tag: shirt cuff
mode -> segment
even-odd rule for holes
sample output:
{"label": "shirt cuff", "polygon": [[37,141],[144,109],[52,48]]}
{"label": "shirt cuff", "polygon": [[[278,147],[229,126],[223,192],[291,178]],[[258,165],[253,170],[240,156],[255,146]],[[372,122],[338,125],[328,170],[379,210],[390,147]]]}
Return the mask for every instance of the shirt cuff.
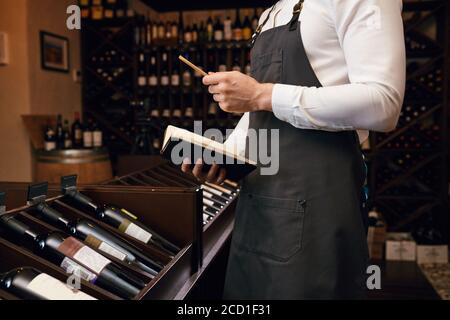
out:
{"label": "shirt cuff", "polygon": [[290,123],[295,126],[300,127],[311,128],[315,126],[308,119],[308,115],[306,115],[303,109],[299,106],[302,93],[305,88],[300,86],[289,85],[281,84],[275,84],[272,95],[272,107],[274,115],[279,119],[286,122]]}

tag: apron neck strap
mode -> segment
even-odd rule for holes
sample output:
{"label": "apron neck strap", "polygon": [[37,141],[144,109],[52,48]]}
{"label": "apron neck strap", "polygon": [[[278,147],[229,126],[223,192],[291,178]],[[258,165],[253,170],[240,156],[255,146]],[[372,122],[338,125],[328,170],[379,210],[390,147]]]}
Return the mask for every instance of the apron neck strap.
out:
{"label": "apron neck strap", "polygon": [[294,6],[293,11],[293,15],[291,20],[289,23],[289,31],[294,31],[297,29],[298,23],[299,18],[303,8],[304,0],[299,0],[299,2]]}
{"label": "apron neck strap", "polygon": [[[289,23],[289,31],[295,31],[297,28],[299,18],[302,11],[303,7],[304,0],[299,0],[299,2],[294,6],[293,11],[293,16]],[[263,22],[263,23],[258,26],[255,32],[252,37],[251,42],[251,47],[253,47],[257,39],[261,33],[264,26],[266,25],[270,18],[275,8],[277,3],[275,3],[271,8],[267,16]]]}
{"label": "apron neck strap", "polygon": [[270,17],[276,6],[276,2],[271,8],[267,16],[263,22],[263,23],[258,26],[255,32],[252,37],[251,42],[251,47],[253,47],[258,37],[262,31],[263,27],[266,25],[270,18]]}

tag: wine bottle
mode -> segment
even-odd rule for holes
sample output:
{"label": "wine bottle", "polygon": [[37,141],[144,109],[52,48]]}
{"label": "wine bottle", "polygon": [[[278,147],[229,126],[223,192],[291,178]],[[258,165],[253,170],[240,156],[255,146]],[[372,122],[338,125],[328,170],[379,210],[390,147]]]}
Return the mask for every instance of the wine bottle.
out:
{"label": "wine bottle", "polygon": [[165,27],[163,21],[160,21],[159,25],[158,23],[158,39],[159,39],[163,40],[165,37]]}
{"label": "wine bottle", "polygon": [[233,37],[232,25],[232,21],[230,17],[228,15],[224,22],[224,39],[227,41],[231,41]]}
{"label": "wine bottle", "polygon": [[149,15],[148,16],[145,28],[146,38],[146,46],[149,47],[152,45],[152,22]]}
{"label": "wine bottle", "polygon": [[118,266],[105,257],[79,241],[75,238],[58,231],[40,234],[24,223],[18,220],[11,215],[5,215],[0,217],[0,222],[11,235],[11,241],[18,241],[28,247],[47,260],[59,266],[69,274],[74,274],[85,280],[95,284],[123,298],[129,299],[133,298],[145,287],[145,283],[134,276],[126,273]]}
{"label": "wine bottle", "polygon": [[207,37],[208,39],[207,33],[206,26],[205,28],[205,23],[202,21],[200,25],[198,38],[199,42],[203,43],[207,42]]}
{"label": "wine bottle", "polygon": [[198,27],[196,23],[193,24],[192,33],[192,41],[193,43],[197,43],[199,40],[199,31]]}
{"label": "wine bottle", "polygon": [[179,13],[178,30],[178,43],[181,44],[183,43],[184,39],[184,26],[183,13],[181,12]]}
{"label": "wine bottle", "polygon": [[179,71],[177,67],[178,66],[174,66],[172,70],[171,81],[171,86],[174,87],[178,87],[180,84],[180,78]]}
{"label": "wine bottle", "polygon": [[139,63],[138,68],[139,72],[138,81],[138,85],[139,87],[143,87],[147,85],[146,68],[146,61],[144,52],[141,52],[139,55]]}
{"label": "wine bottle", "polygon": [[[78,239],[104,253],[129,264],[134,265],[148,273],[153,277],[157,275],[164,267],[162,263],[154,261],[135,248],[93,223],[84,219],[70,220],[66,218],[63,214],[51,207],[43,201],[45,194],[36,204],[33,208],[33,211],[37,212],[42,218],[57,227],[61,228]],[[43,194],[48,188],[48,183],[35,185],[29,187],[29,194],[33,194],[33,188],[41,188]]]}
{"label": "wine bottle", "polygon": [[224,35],[224,30],[219,17],[216,17],[216,22],[214,26],[214,39],[216,42],[220,42],[223,41]]}
{"label": "wine bottle", "polygon": [[192,31],[189,25],[188,25],[184,32],[184,42],[189,44],[190,43],[192,42]]}
{"label": "wine bottle", "polygon": [[150,66],[149,75],[148,84],[150,87],[154,87],[158,86],[157,66],[156,63],[156,57],[152,55],[150,59]]}
{"label": "wine bottle", "polygon": [[46,151],[52,151],[56,149],[56,140],[55,133],[49,122],[48,123],[45,131],[44,140],[44,147]]}
{"label": "wine bottle", "polygon": [[69,126],[69,124],[68,120],[65,120],[64,123],[63,133],[64,139],[64,149],[68,149],[72,148],[72,141]]}
{"label": "wine bottle", "polygon": [[171,34],[172,38],[178,40],[179,34],[179,29],[176,21],[173,21],[171,24]]}
{"label": "wine bottle", "polygon": [[81,148],[82,146],[83,135],[82,130],[82,126],[80,120],[80,113],[76,111],[74,119],[74,123],[72,125],[72,131],[71,129],[72,135],[72,143],[75,148]]}
{"label": "wine bottle", "polygon": [[158,25],[155,21],[152,25],[152,32],[151,30],[152,39],[153,43],[158,42],[156,41],[160,38],[158,38]]}
{"label": "wine bottle", "polygon": [[255,32],[256,32],[257,29],[259,25],[259,19],[257,9],[256,7],[254,10],[254,16],[253,14],[251,25],[252,23],[252,31]]}
{"label": "wine bottle", "polygon": [[84,127],[83,134],[83,147],[88,149],[93,147],[93,138],[92,123],[92,119],[88,119]]}
{"label": "wine bottle", "polygon": [[206,30],[206,38],[207,42],[212,42],[214,39],[214,28],[213,21],[211,16],[210,15],[207,21]]}
{"label": "wine bottle", "polygon": [[244,40],[250,40],[252,37],[252,25],[248,15],[246,15],[244,21],[242,31],[242,35]]}
{"label": "wine bottle", "polygon": [[233,40],[237,41],[241,41],[243,37],[242,28],[239,9],[236,9],[236,18],[235,23],[233,27]]}
{"label": "wine bottle", "polygon": [[93,147],[96,148],[102,148],[103,146],[103,133],[96,122],[95,124],[94,122],[92,135],[93,137]]}
{"label": "wine bottle", "polygon": [[76,187],[76,176],[68,176],[61,179],[62,189],[63,194],[75,204],[88,210],[100,220],[116,228],[121,232],[137,240],[146,244],[152,244],[157,246],[164,250],[171,255],[176,255],[181,249],[149,228],[138,222],[136,217],[126,210],[113,205],[102,205],[96,204],[93,200],[79,192]]}
{"label": "wine bottle", "polygon": [[172,24],[168,21],[166,22],[165,33],[165,38],[167,39],[171,39],[172,37]]}
{"label": "wine bottle", "polygon": [[186,68],[184,71],[182,76],[183,80],[183,85],[186,87],[190,87],[192,84],[192,75],[190,70]]}
{"label": "wine bottle", "polygon": [[168,71],[169,69],[168,60],[168,56],[167,52],[163,52],[162,54],[161,73],[161,78],[160,80],[161,86],[165,87],[169,85],[170,84],[170,80]]}
{"label": "wine bottle", "polygon": [[20,299],[29,300],[98,300],[86,294],[81,291],[74,291],[62,282],[47,274],[41,272],[33,268],[27,267],[22,268],[17,268],[6,273],[0,275],[0,289],[10,293]]}
{"label": "wine bottle", "polygon": [[62,115],[58,115],[57,117],[56,134],[56,148],[59,149],[64,149],[64,132],[62,120]]}

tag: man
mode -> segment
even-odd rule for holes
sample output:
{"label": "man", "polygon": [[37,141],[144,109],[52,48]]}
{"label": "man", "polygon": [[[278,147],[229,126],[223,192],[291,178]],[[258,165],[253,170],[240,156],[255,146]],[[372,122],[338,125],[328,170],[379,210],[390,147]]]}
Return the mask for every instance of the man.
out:
{"label": "man", "polygon": [[[245,113],[231,137],[225,142],[244,152],[247,129],[279,130],[279,172],[272,176],[261,175],[259,169],[245,179],[239,201],[226,280],[225,299],[345,299],[364,298],[365,275],[368,259],[366,240],[366,216],[363,212],[361,192],[365,178],[365,171],[359,144],[367,139],[369,130],[388,132],[396,127],[403,100],[405,85],[405,53],[401,12],[402,0],[280,0],[262,15],[252,51],[252,78],[237,72],[214,73],[204,77],[203,82],[224,111]],[[214,165],[206,175],[201,172],[202,164],[198,163],[192,170],[198,179],[221,183],[227,173]],[[183,171],[190,171],[190,165],[184,164]]]}

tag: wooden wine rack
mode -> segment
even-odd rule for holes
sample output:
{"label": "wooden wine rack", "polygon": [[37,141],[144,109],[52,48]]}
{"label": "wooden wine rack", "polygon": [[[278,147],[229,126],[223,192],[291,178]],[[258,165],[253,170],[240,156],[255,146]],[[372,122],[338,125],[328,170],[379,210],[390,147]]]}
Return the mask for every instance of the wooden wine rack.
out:
{"label": "wooden wine rack", "polygon": [[[370,165],[369,176],[371,206],[375,207],[383,214],[391,231],[412,231],[426,220],[432,219],[434,225],[444,236],[446,242],[450,242],[450,218],[448,204],[448,114],[449,29],[449,4],[445,1],[420,1],[404,3],[404,12],[414,13],[412,20],[405,21],[405,32],[407,55],[407,84],[404,104],[397,129],[390,134],[371,133],[370,141],[371,147],[366,153]],[[436,29],[436,37],[430,37],[422,31],[426,24],[432,24]]]}

